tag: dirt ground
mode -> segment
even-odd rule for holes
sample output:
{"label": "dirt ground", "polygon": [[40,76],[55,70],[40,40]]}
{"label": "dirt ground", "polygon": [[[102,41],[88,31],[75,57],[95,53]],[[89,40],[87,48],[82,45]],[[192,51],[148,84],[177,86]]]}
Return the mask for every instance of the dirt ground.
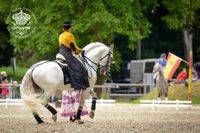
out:
{"label": "dirt ground", "polygon": [[[121,104],[115,104],[114,106],[104,107],[97,106],[95,117],[93,120],[86,116],[82,117],[85,123],[81,125],[76,123],[69,122],[67,118],[58,117],[58,122],[54,123],[51,118],[51,114],[44,108],[40,107],[39,112],[43,118],[46,123],[38,125],[34,119],[31,113],[23,106],[10,106],[6,109],[5,106],[0,106],[0,133],[162,133],[180,133],[196,133],[200,132],[200,106],[193,106],[192,109],[186,109],[182,108],[176,111],[176,108],[157,108],[153,110],[148,107],[140,107],[139,105]],[[61,110],[58,107],[57,110]]]}

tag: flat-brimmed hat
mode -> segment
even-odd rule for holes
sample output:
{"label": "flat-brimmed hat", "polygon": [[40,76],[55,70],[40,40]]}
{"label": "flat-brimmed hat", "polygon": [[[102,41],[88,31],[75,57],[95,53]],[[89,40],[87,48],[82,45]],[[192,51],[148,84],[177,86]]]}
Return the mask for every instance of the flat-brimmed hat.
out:
{"label": "flat-brimmed hat", "polygon": [[72,25],[70,21],[66,21],[63,23],[63,27],[71,27]]}

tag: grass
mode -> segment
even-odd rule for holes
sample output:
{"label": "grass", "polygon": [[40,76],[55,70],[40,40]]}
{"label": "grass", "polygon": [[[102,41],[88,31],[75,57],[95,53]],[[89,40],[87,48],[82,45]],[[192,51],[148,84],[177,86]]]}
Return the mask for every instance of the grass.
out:
{"label": "grass", "polygon": [[[169,88],[168,96],[168,100],[188,100],[188,98],[187,94],[188,88],[183,85],[185,84],[173,84],[175,85],[171,85]],[[192,88],[191,92],[192,96],[192,103],[195,104],[200,104],[200,81],[197,81],[192,83]],[[150,100],[157,99],[157,97],[158,93],[156,89],[154,89],[154,90],[150,92],[146,95],[135,100],[132,100],[131,103],[134,104],[139,104],[139,101],[142,100]]]}
{"label": "grass", "polygon": [[16,70],[15,76],[12,68],[13,67],[6,67],[2,66],[4,67],[0,67],[0,73],[2,71],[6,71],[8,76],[8,80],[11,81],[9,80],[14,80],[21,81],[23,77],[27,70],[27,68],[23,67],[17,67]]}

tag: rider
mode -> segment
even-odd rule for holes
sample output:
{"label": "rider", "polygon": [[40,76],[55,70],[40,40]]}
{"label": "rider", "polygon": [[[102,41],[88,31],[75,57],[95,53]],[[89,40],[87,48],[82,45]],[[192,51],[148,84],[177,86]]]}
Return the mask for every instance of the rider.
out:
{"label": "rider", "polygon": [[167,61],[166,58],[166,54],[164,53],[163,52],[160,56],[159,61],[159,63],[162,67],[164,71],[165,69]]}
{"label": "rider", "polygon": [[[158,63],[162,66],[163,72],[165,72],[165,68],[167,63],[166,57],[167,57],[165,53],[162,53],[159,58]],[[159,73],[153,73],[154,75],[153,74],[154,81],[154,85],[156,85],[156,81],[157,75]]]}
{"label": "rider", "polygon": [[74,57],[72,53],[78,54],[84,51],[76,45],[74,37],[72,33],[71,32],[71,26],[72,26],[70,21],[67,21],[63,23],[63,29],[64,31],[60,34],[59,39],[60,48],[59,53],[63,55],[65,57],[66,63],[67,63],[69,67],[69,71],[72,81],[72,88],[77,89],[86,89],[88,86],[89,88],[88,73],[84,66],[80,63],[78,59]]}

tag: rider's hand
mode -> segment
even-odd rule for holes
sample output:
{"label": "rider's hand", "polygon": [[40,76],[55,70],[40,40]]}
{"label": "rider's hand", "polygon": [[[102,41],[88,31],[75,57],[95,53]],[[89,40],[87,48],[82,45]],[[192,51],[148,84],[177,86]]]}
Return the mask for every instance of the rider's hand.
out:
{"label": "rider's hand", "polygon": [[85,55],[85,50],[82,50],[81,53],[82,57],[86,56]]}
{"label": "rider's hand", "polygon": [[80,54],[82,50],[77,50],[76,49],[75,54]]}

